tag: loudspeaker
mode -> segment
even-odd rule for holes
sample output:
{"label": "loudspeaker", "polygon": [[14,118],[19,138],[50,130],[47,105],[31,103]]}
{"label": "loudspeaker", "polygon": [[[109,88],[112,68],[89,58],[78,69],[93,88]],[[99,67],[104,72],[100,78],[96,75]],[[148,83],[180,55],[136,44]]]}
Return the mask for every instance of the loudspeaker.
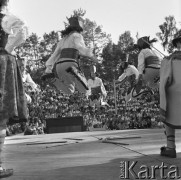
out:
{"label": "loudspeaker", "polygon": [[55,133],[72,132],[79,132],[84,131],[83,121],[83,117],[82,116],[79,116],[75,117],[66,117],[56,118],[52,118],[46,119],[46,130],[48,134]]}

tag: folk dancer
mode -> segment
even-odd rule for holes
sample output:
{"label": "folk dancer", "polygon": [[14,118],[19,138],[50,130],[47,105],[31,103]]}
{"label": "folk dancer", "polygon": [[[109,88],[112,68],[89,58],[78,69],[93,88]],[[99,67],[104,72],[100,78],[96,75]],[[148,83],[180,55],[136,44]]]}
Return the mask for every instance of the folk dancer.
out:
{"label": "folk dancer", "polygon": [[[46,63],[46,67],[45,74],[41,79],[46,80],[48,76],[52,77],[53,81],[51,81],[55,87],[59,90],[61,90],[66,94],[73,94],[75,91],[76,88],[80,93],[86,94],[87,90],[89,90],[86,78],[80,69],[78,61],[80,56],[90,57],[88,59],[96,63],[97,63],[97,59],[94,56],[91,49],[87,48],[84,41],[82,34],[84,27],[84,21],[81,17],[73,16],[68,19],[69,23],[69,25],[66,29],[61,32],[63,37],[58,44],[56,49],[52,55],[48,60]],[[54,78],[52,75],[52,71],[55,76]]]}
{"label": "folk dancer", "polygon": [[161,64],[160,85],[160,107],[161,119],[163,122],[165,127],[165,131],[167,143],[167,145],[163,147],[161,147],[161,156],[164,156],[172,158],[176,158],[176,154],[175,133],[175,129],[181,129],[181,109],[180,111],[181,103],[181,70],[180,72],[181,66],[181,36],[177,36],[177,37],[173,39],[172,43],[173,45],[177,50],[171,54],[168,58],[164,58]]}
{"label": "folk dancer", "polygon": [[130,101],[133,97],[132,96],[133,88],[134,88],[136,83],[137,83],[139,76],[139,72],[135,66],[130,64],[127,62],[122,62],[120,67],[123,72],[116,82],[114,82],[118,85],[124,86],[125,85],[128,83],[128,88],[126,89],[126,93],[124,94],[126,94],[125,98],[126,102]]}
{"label": "folk dancer", "polygon": [[107,95],[107,93],[105,89],[104,85],[101,78],[97,77],[96,75],[97,73],[92,71],[91,73],[91,77],[92,78],[88,79],[88,83],[89,91],[87,92],[87,96],[88,96],[90,101],[90,105],[91,107],[96,106],[96,107],[105,106],[105,105],[110,106],[104,101]]}
{"label": "folk dancer", "polygon": [[141,83],[142,85],[144,84],[148,86],[150,88],[158,88],[159,86],[160,68],[162,58],[160,54],[156,51],[152,49],[151,48],[152,43],[157,42],[157,41],[154,37],[151,41],[149,36],[145,36],[140,38],[139,38],[137,42],[137,45],[140,51],[138,55],[138,66],[137,68],[139,72],[139,79],[137,89],[139,91],[138,89],[141,88]]}
{"label": "folk dancer", "polygon": [[24,89],[20,70],[17,63],[15,56],[11,54],[14,50],[14,48],[25,42],[28,34],[27,27],[24,21],[13,15],[8,12],[8,0],[1,0],[0,3],[0,178],[4,178],[13,175],[13,169],[6,169],[2,167],[2,152],[6,134],[6,125],[10,118],[18,117],[25,120],[27,119],[27,106],[26,102]]}

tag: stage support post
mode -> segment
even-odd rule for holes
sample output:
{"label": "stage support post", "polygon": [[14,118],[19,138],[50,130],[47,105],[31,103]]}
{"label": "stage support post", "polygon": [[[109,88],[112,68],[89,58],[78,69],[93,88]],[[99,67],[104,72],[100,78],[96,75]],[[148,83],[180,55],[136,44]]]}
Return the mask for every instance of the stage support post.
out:
{"label": "stage support post", "polygon": [[115,112],[117,115],[117,96],[116,89],[115,78],[113,82],[114,88],[114,94],[115,108]]}

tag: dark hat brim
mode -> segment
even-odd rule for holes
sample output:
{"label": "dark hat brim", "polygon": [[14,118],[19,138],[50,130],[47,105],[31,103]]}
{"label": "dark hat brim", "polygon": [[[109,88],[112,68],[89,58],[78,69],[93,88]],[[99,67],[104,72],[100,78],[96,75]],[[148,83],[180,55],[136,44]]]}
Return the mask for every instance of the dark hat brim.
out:
{"label": "dark hat brim", "polygon": [[150,36],[146,36],[139,38],[137,41],[137,46],[140,48],[144,48],[142,47],[147,46],[147,41],[149,43]]}

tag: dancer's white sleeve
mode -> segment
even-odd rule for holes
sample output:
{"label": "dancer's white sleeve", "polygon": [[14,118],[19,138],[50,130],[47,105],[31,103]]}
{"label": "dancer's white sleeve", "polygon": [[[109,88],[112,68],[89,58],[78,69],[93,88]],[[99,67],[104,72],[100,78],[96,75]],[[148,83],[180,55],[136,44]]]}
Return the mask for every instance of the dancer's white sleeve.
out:
{"label": "dancer's white sleeve", "polygon": [[91,48],[87,48],[85,45],[85,43],[82,35],[78,33],[74,33],[74,45],[77,50],[79,50],[80,55],[89,57],[93,57],[94,56],[92,52],[92,49]]}
{"label": "dancer's white sleeve", "polygon": [[87,90],[86,95],[89,96],[91,95],[91,79],[90,79],[87,81],[89,90]]}
{"label": "dancer's white sleeve", "polygon": [[107,93],[104,85],[101,79],[100,80],[102,92],[105,98],[107,95]]}
{"label": "dancer's white sleeve", "polygon": [[135,74],[136,78],[137,80],[139,76],[139,72],[135,66],[131,66],[132,73]]}
{"label": "dancer's white sleeve", "polygon": [[7,34],[9,34],[8,39],[8,41],[5,48],[11,54],[15,47],[17,47],[23,43],[24,43],[28,36],[29,32],[28,33],[28,28],[25,22],[19,18],[11,14],[8,14],[3,18],[2,23],[2,27]]}
{"label": "dancer's white sleeve", "polygon": [[126,73],[123,73],[120,77],[119,75],[118,81],[121,81],[126,78]]}
{"label": "dancer's white sleeve", "polygon": [[47,73],[51,73],[52,71],[52,69],[55,63],[58,59],[61,54],[61,43],[62,45],[61,41],[62,40],[60,40],[57,45],[56,49],[55,50],[48,60],[46,61],[45,66],[46,64],[46,68],[45,72]]}
{"label": "dancer's white sleeve", "polygon": [[145,58],[143,52],[140,52],[138,56],[138,68],[139,74],[143,74],[143,72],[145,68]]}

